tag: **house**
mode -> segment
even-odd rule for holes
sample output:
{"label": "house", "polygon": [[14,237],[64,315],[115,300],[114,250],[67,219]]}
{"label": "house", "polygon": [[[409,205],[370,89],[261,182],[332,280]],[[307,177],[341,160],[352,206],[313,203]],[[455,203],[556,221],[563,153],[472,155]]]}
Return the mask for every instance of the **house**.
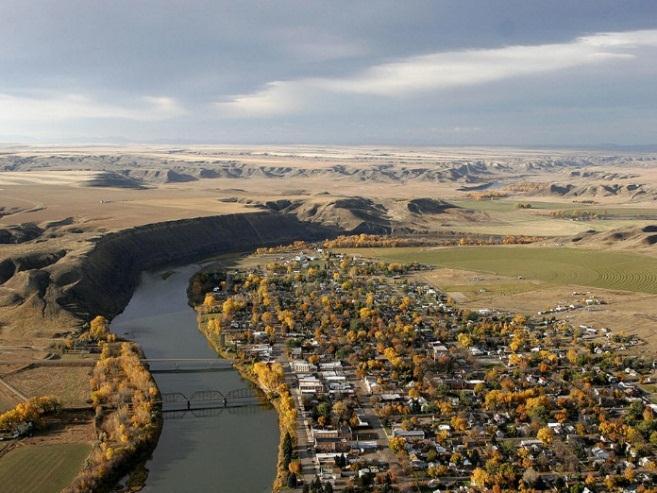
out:
{"label": "house", "polygon": [[355,415],[357,420],[356,428],[361,428],[359,429],[365,428],[369,428],[370,426],[369,422],[366,420],[364,415],[357,412]]}
{"label": "house", "polygon": [[443,354],[448,352],[448,348],[443,344],[439,341],[435,341],[430,344],[430,346],[433,352],[433,356],[435,359],[438,355]]}
{"label": "house", "polygon": [[331,370],[335,371],[342,370],[342,365],[341,361],[334,361],[332,362],[328,362],[320,363],[319,366],[320,371],[331,371]]}
{"label": "house", "polygon": [[548,428],[552,430],[555,434],[561,434],[563,430],[562,428],[562,424],[558,422],[548,422],[547,424]]}
{"label": "house", "polygon": [[382,386],[377,382],[375,378],[367,376],[363,378],[363,383],[367,393],[372,394],[379,394],[382,390]]}
{"label": "house", "polygon": [[519,446],[525,448],[539,447],[543,447],[544,443],[540,440],[534,439],[524,439],[526,440],[521,440]]}
{"label": "house", "polygon": [[484,354],[484,352],[479,348],[475,346],[471,346],[473,347],[470,347],[470,352],[472,356],[480,356]]}
{"label": "house", "polygon": [[326,381],[326,385],[329,391],[329,394],[353,394],[353,390],[352,385],[346,382],[334,381]]}
{"label": "house", "polygon": [[339,430],[335,429],[318,429],[314,428],[311,430],[315,448],[320,451],[325,453],[328,452],[349,452],[351,447],[347,439],[341,436]]}
{"label": "house", "polygon": [[324,391],[324,387],[322,383],[315,376],[309,375],[300,375],[298,379],[298,383],[301,394],[308,394],[313,395],[322,394]]}
{"label": "house", "polygon": [[422,430],[405,430],[400,427],[393,427],[392,432],[392,437],[402,437],[411,440],[423,440],[425,437],[425,432]]}
{"label": "house", "polygon": [[608,452],[601,448],[596,446],[591,449],[591,452],[593,456],[597,459],[605,461],[605,460],[609,459],[610,455]]}
{"label": "house", "polygon": [[301,359],[296,359],[289,362],[292,369],[295,373],[309,373],[315,370],[315,365],[310,364],[308,361]]}

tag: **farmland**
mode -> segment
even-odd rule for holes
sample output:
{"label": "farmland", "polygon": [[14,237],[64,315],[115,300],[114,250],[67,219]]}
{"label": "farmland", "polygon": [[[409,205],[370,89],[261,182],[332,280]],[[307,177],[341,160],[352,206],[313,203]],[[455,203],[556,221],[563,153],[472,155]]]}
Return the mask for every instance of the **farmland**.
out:
{"label": "farmland", "polygon": [[[509,199],[499,200],[454,200],[454,204],[463,208],[478,211],[487,215],[487,221],[467,222],[454,222],[449,225],[456,231],[484,234],[519,234],[553,236],[564,236],[573,235],[591,229],[602,231],[635,226],[644,226],[656,220],[657,210],[651,207],[638,207],[590,205],[575,203],[532,200],[522,201]],[[586,220],[572,219],[589,213],[592,217]],[[528,205],[530,208],[520,208],[519,205]]]}
{"label": "farmland", "polygon": [[395,262],[418,262],[441,267],[445,267],[538,280],[557,285],[578,285],[608,289],[657,294],[657,259],[651,257],[626,253],[564,248],[490,247],[466,247],[433,249],[412,247],[413,248],[378,248],[358,249],[353,252],[366,256],[376,257]]}
{"label": "farmland", "polygon": [[32,397],[43,395],[57,395],[65,406],[83,406],[89,398],[90,390],[89,386],[90,368],[86,367],[35,367],[14,374],[4,378],[6,382],[12,385],[27,396]]}
{"label": "farmland", "polygon": [[58,492],[69,484],[78,471],[91,449],[90,445],[83,443],[64,443],[60,444],[37,446],[33,445],[21,447],[11,451],[0,459],[0,483],[5,493],[20,493],[28,491],[32,493],[43,493]]}

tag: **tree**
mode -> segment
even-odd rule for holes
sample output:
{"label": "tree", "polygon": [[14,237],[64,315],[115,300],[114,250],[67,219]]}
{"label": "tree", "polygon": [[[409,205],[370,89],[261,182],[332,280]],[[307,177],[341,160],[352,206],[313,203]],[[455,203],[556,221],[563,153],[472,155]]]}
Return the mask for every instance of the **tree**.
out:
{"label": "tree", "polygon": [[297,476],[301,474],[302,468],[301,463],[298,461],[293,461],[289,463],[288,468],[291,474]]}
{"label": "tree", "polygon": [[528,485],[532,487],[536,484],[540,477],[538,473],[532,468],[531,467],[526,469],[522,477],[523,481]]}
{"label": "tree", "polygon": [[553,431],[548,427],[544,427],[539,429],[537,433],[537,438],[545,443],[549,444],[552,442],[554,435]]}
{"label": "tree", "polygon": [[19,403],[12,409],[0,414],[0,430],[13,431],[18,425],[31,422],[37,427],[42,425],[44,416],[58,412],[62,406],[58,400],[53,397],[45,396],[32,398],[27,401]]}
{"label": "tree", "polygon": [[616,481],[614,477],[608,474],[605,478],[604,482],[609,491],[613,490],[616,485]]}
{"label": "tree", "polygon": [[90,329],[89,334],[92,339],[98,340],[102,340],[106,339],[109,332],[109,325],[107,319],[101,315],[97,315],[90,323]]}
{"label": "tree", "polygon": [[406,441],[403,437],[393,437],[389,439],[389,447],[393,452],[398,453],[404,450],[405,445]]}
{"label": "tree", "polygon": [[222,312],[226,318],[227,318],[231,317],[234,312],[236,308],[236,304],[232,298],[228,298],[223,302],[222,307]]}
{"label": "tree", "polygon": [[466,349],[469,348],[472,344],[472,338],[468,335],[464,333],[460,333],[457,338],[458,343],[461,347]]}
{"label": "tree", "polygon": [[281,364],[277,362],[272,363],[258,362],[253,365],[253,371],[257,377],[260,385],[265,392],[272,393],[278,391],[280,387],[284,386],[284,371]]}
{"label": "tree", "polygon": [[347,406],[344,401],[336,401],[332,408],[333,413],[338,419],[342,419],[347,411]]}
{"label": "tree", "polygon": [[485,488],[490,481],[490,476],[488,472],[484,469],[480,468],[475,468],[471,475],[471,482],[473,486],[480,488]]}
{"label": "tree", "polygon": [[463,432],[463,431],[467,430],[468,426],[468,420],[460,416],[453,416],[451,419],[450,423],[455,430]]}
{"label": "tree", "polygon": [[285,465],[289,465],[291,461],[294,448],[292,438],[288,430],[284,437],[283,445],[283,449]]}
{"label": "tree", "polygon": [[317,365],[319,363],[320,359],[320,355],[316,354],[311,354],[313,355],[308,356],[308,362],[313,365]]}
{"label": "tree", "polygon": [[328,418],[330,417],[331,409],[330,404],[326,402],[321,402],[317,407],[317,411],[319,415]]}

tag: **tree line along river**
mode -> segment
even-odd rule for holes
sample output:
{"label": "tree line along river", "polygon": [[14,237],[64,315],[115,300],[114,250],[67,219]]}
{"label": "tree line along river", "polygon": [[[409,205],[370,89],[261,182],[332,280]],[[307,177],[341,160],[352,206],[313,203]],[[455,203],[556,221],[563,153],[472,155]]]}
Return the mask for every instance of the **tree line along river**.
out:
{"label": "tree line along river", "polygon": [[[149,472],[143,492],[179,492],[183,491],[206,492],[247,493],[269,492],[274,481],[278,441],[277,415],[272,407],[255,407],[219,410],[211,412],[192,412],[165,416],[163,430],[156,448],[146,467]],[[186,291],[190,277],[201,268],[197,265],[191,265],[166,272],[144,273],[141,282],[124,312],[111,321],[113,331],[140,344],[148,358],[218,358],[198,329],[194,310],[188,305]],[[229,371],[202,373],[160,373],[153,375],[162,393],[180,392],[188,396],[196,391],[215,390],[225,393],[238,388],[248,387],[249,383],[243,380],[235,370]]]}

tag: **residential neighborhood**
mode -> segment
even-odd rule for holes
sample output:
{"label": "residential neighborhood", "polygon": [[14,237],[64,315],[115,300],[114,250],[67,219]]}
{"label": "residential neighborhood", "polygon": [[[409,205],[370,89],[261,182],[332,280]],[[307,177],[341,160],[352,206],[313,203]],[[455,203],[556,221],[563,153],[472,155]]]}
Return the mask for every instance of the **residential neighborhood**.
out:
{"label": "residential neighborhood", "polygon": [[475,311],[462,309],[433,287],[416,281],[412,274],[427,267],[374,261],[322,249],[301,252],[279,249],[264,266],[206,274],[207,293],[198,308],[202,329],[223,353],[239,364],[281,369],[295,409],[294,447],[279,466],[290,491],[434,491],[590,491],[657,491],[657,405],[650,396],[655,390],[655,361],[640,354],[641,339],[587,326],[573,326],[546,313],[533,318],[486,309]]}

